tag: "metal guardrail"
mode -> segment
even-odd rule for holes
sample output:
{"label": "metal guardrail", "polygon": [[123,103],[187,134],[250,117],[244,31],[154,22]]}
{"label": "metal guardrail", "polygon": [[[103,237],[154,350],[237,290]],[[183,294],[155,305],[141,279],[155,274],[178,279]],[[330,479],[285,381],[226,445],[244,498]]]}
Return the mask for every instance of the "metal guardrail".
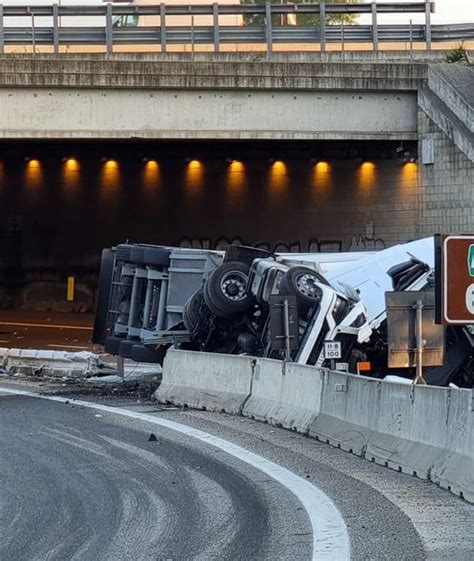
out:
{"label": "metal guardrail", "polygon": [[[216,3],[205,5],[170,5],[162,4],[141,6],[108,3],[103,5],[87,6],[61,6],[57,4],[37,6],[0,6],[0,53],[9,45],[29,45],[34,49],[40,45],[52,46],[56,54],[61,46],[86,45],[106,46],[107,53],[112,53],[114,45],[159,45],[164,52],[171,44],[201,44],[212,45],[214,51],[218,52],[221,44],[265,44],[269,54],[276,43],[300,44],[318,44],[321,51],[325,51],[327,43],[341,43],[343,50],[345,43],[370,43],[377,52],[380,43],[395,42],[415,43],[424,42],[428,51],[434,42],[474,40],[474,24],[431,25],[431,14],[434,10],[434,1],[357,4],[333,4],[322,1],[311,4],[250,4],[220,5]],[[389,13],[425,13],[425,24],[391,25],[378,25],[378,15]],[[343,14],[372,14],[372,25],[327,25],[328,16]],[[260,15],[264,25],[221,25],[219,18],[228,15],[249,16]],[[83,26],[65,26],[61,24],[61,17],[76,18],[88,16],[103,18],[103,25]],[[118,26],[117,22],[125,16],[133,16],[138,23],[140,17],[153,16],[158,17],[159,25]],[[319,18],[319,25],[291,25],[284,19],[291,15],[313,15]],[[191,16],[191,26],[167,25],[166,16]],[[24,18],[26,25],[8,27],[6,18]],[[194,16],[209,16],[210,25],[194,25]],[[47,25],[36,25],[37,18],[52,18]],[[273,24],[275,16],[280,16],[280,25]]]}

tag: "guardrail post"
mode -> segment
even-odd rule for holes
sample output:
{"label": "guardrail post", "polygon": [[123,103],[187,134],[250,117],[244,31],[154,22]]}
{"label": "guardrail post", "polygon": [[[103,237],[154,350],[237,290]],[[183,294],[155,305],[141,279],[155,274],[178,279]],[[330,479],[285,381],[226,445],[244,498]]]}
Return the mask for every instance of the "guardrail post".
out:
{"label": "guardrail post", "polygon": [[53,40],[54,54],[58,54],[59,50],[59,34],[58,19],[59,21],[58,14],[58,4],[54,3],[56,4],[53,4]]}
{"label": "guardrail post", "polygon": [[341,45],[342,57],[342,61],[345,62],[345,35],[344,22],[342,19],[341,24]]}
{"label": "guardrail post", "polygon": [[272,50],[272,29],[271,8],[271,4],[267,1],[265,4],[265,14],[266,14],[265,18],[266,30],[267,50],[267,54],[268,58],[271,58]]}
{"label": "guardrail post", "polygon": [[326,49],[326,45],[325,22],[325,0],[320,0],[319,2],[320,24],[320,49],[323,53]]}
{"label": "guardrail post", "polygon": [[431,4],[430,0],[426,0],[425,9],[425,34],[426,46],[427,50],[431,50],[432,46],[431,20]]}
{"label": "guardrail post", "polygon": [[372,2],[371,6],[372,14],[372,33],[373,45],[373,49],[376,53],[378,50],[379,44],[378,37],[378,33],[377,10],[377,4],[376,2]]}
{"label": "guardrail post", "polygon": [[214,48],[214,52],[219,52],[219,15],[218,11],[219,7],[218,3],[214,3],[213,6],[213,28]]}
{"label": "guardrail post", "polygon": [[0,4],[0,54],[4,54],[4,46],[5,42],[4,35],[4,30],[3,9],[3,4]]}
{"label": "guardrail post", "polygon": [[113,37],[112,14],[112,4],[107,2],[106,9],[106,44],[107,54],[109,55],[113,54]]}
{"label": "guardrail post", "polygon": [[36,46],[35,27],[35,19],[34,12],[30,9],[32,8],[28,8],[29,13],[31,13],[31,19],[32,39],[32,50],[34,56],[36,53]]}
{"label": "guardrail post", "polygon": [[161,52],[166,52],[166,7],[164,3],[160,3],[160,26],[161,48]]}

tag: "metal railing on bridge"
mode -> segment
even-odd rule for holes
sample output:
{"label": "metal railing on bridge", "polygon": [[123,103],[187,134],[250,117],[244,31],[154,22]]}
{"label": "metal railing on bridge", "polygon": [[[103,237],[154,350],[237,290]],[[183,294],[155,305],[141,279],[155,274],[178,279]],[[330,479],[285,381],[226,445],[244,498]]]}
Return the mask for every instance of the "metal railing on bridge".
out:
{"label": "metal railing on bridge", "polygon": [[[107,4],[68,6],[57,5],[7,6],[0,4],[0,52],[11,51],[20,46],[35,51],[47,45],[55,54],[71,48],[79,51],[81,46],[97,47],[111,54],[116,47],[128,45],[139,46],[141,51],[158,50],[163,52],[175,45],[199,46],[206,45],[211,51],[229,50],[230,45],[236,46],[239,51],[252,50],[252,46],[272,52],[275,44],[287,44],[293,50],[326,50],[328,44],[339,43],[342,50],[349,45],[362,44],[376,52],[382,44],[420,44],[429,51],[435,43],[474,40],[474,24],[432,25],[431,18],[435,3],[430,1],[357,4],[335,4],[322,1],[318,3],[286,4],[202,4],[178,5],[168,4],[144,5],[107,3]],[[378,15],[391,13],[424,14],[423,23],[393,25],[378,23]],[[354,24],[334,23],[335,16],[359,16],[367,14],[370,24]]]}

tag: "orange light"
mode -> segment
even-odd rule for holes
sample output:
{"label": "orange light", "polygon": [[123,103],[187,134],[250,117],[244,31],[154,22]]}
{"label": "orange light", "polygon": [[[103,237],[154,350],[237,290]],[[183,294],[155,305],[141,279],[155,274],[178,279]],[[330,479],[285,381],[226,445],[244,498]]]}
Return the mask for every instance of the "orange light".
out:
{"label": "orange light", "polygon": [[375,185],[376,175],[376,167],[374,163],[369,161],[362,163],[358,171],[358,182],[359,190],[367,195]]}
{"label": "orange light", "polygon": [[227,175],[227,186],[229,194],[234,196],[239,195],[245,187],[246,183],[245,167],[243,163],[239,161],[233,160],[229,165]]}
{"label": "orange light", "polygon": [[330,166],[328,162],[323,161],[319,161],[315,166],[316,172],[321,174],[326,173],[328,173],[330,170]]}
{"label": "orange light", "polygon": [[120,169],[119,165],[117,161],[112,159],[107,159],[104,163],[102,167],[101,174],[101,186],[104,194],[110,194],[116,191],[120,186]]}
{"label": "orange light", "polygon": [[399,195],[405,202],[409,196],[414,197],[416,193],[418,184],[418,168],[417,163],[413,162],[408,162],[401,166],[400,170],[399,183]]}
{"label": "orange light", "polygon": [[321,161],[315,164],[313,172],[313,184],[318,195],[322,192],[327,190],[330,186],[331,180],[331,167],[329,163],[324,161]]}
{"label": "orange light", "polygon": [[35,189],[41,186],[43,181],[43,174],[41,164],[39,160],[35,159],[31,159],[27,161],[25,169],[25,184],[28,189]]}
{"label": "orange light", "polygon": [[158,162],[154,160],[150,160],[145,163],[143,174],[143,181],[144,185],[147,190],[151,190],[157,188],[160,182],[160,168]]}
{"label": "orange light", "polygon": [[409,177],[413,175],[411,174],[416,174],[418,167],[416,162],[406,162],[402,167],[402,173],[404,177]]}
{"label": "orange light", "polygon": [[371,370],[371,363],[369,362],[358,362],[357,365],[357,374],[360,374],[360,372],[367,372]]}
{"label": "orange light", "polygon": [[73,158],[67,158],[64,163],[64,167],[69,171],[74,172],[78,172],[79,170],[79,163],[77,159]]}
{"label": "orange light", "polygon": [[282,194],[286,190],[288,186],[288,178],[287,167],[285,163],[281,161],[277,160],[272,165],[270,169],[269,184],[272,193],[278,194]]}
{"label": "orange light", "polygon": [[185,188],[188,195],[193,197],[199,194],[202,189],[204,185],[204,167],[202,163],[198,160],[192,160],[186,165],[185,176]]}
{"label": "orange light", "polygon": [[78,187],[80,178],[80,166],[78,161],[74,158],[69,158],[64,161],[62,169],[62,180],[64,185],[68,190],[70,192]]}

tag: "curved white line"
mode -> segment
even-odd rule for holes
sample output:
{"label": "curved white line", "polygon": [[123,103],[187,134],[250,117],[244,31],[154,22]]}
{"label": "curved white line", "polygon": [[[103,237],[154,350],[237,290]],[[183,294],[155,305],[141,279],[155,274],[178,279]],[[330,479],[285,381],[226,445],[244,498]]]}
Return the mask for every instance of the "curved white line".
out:
{"label": "curved white line", "polygon": [[348,561],[350,557],[350,543],[348,531],[343,518],[337,508],[328,496],[314,485],[275,463],[228,441],[183,424],[146,414],[124,409],[74,399],[43,395],[23,390],[6,389],[0,387],[0,395],[5,393],[45,399],[64,403],[68,401],[77,405],[105,412],[112,413],[147,422],[164,427],[201,441],[215,447],[261,471],[275,480],[294,494],[304,507],[310,520],[313,532],[313,546],[312,561]]}

